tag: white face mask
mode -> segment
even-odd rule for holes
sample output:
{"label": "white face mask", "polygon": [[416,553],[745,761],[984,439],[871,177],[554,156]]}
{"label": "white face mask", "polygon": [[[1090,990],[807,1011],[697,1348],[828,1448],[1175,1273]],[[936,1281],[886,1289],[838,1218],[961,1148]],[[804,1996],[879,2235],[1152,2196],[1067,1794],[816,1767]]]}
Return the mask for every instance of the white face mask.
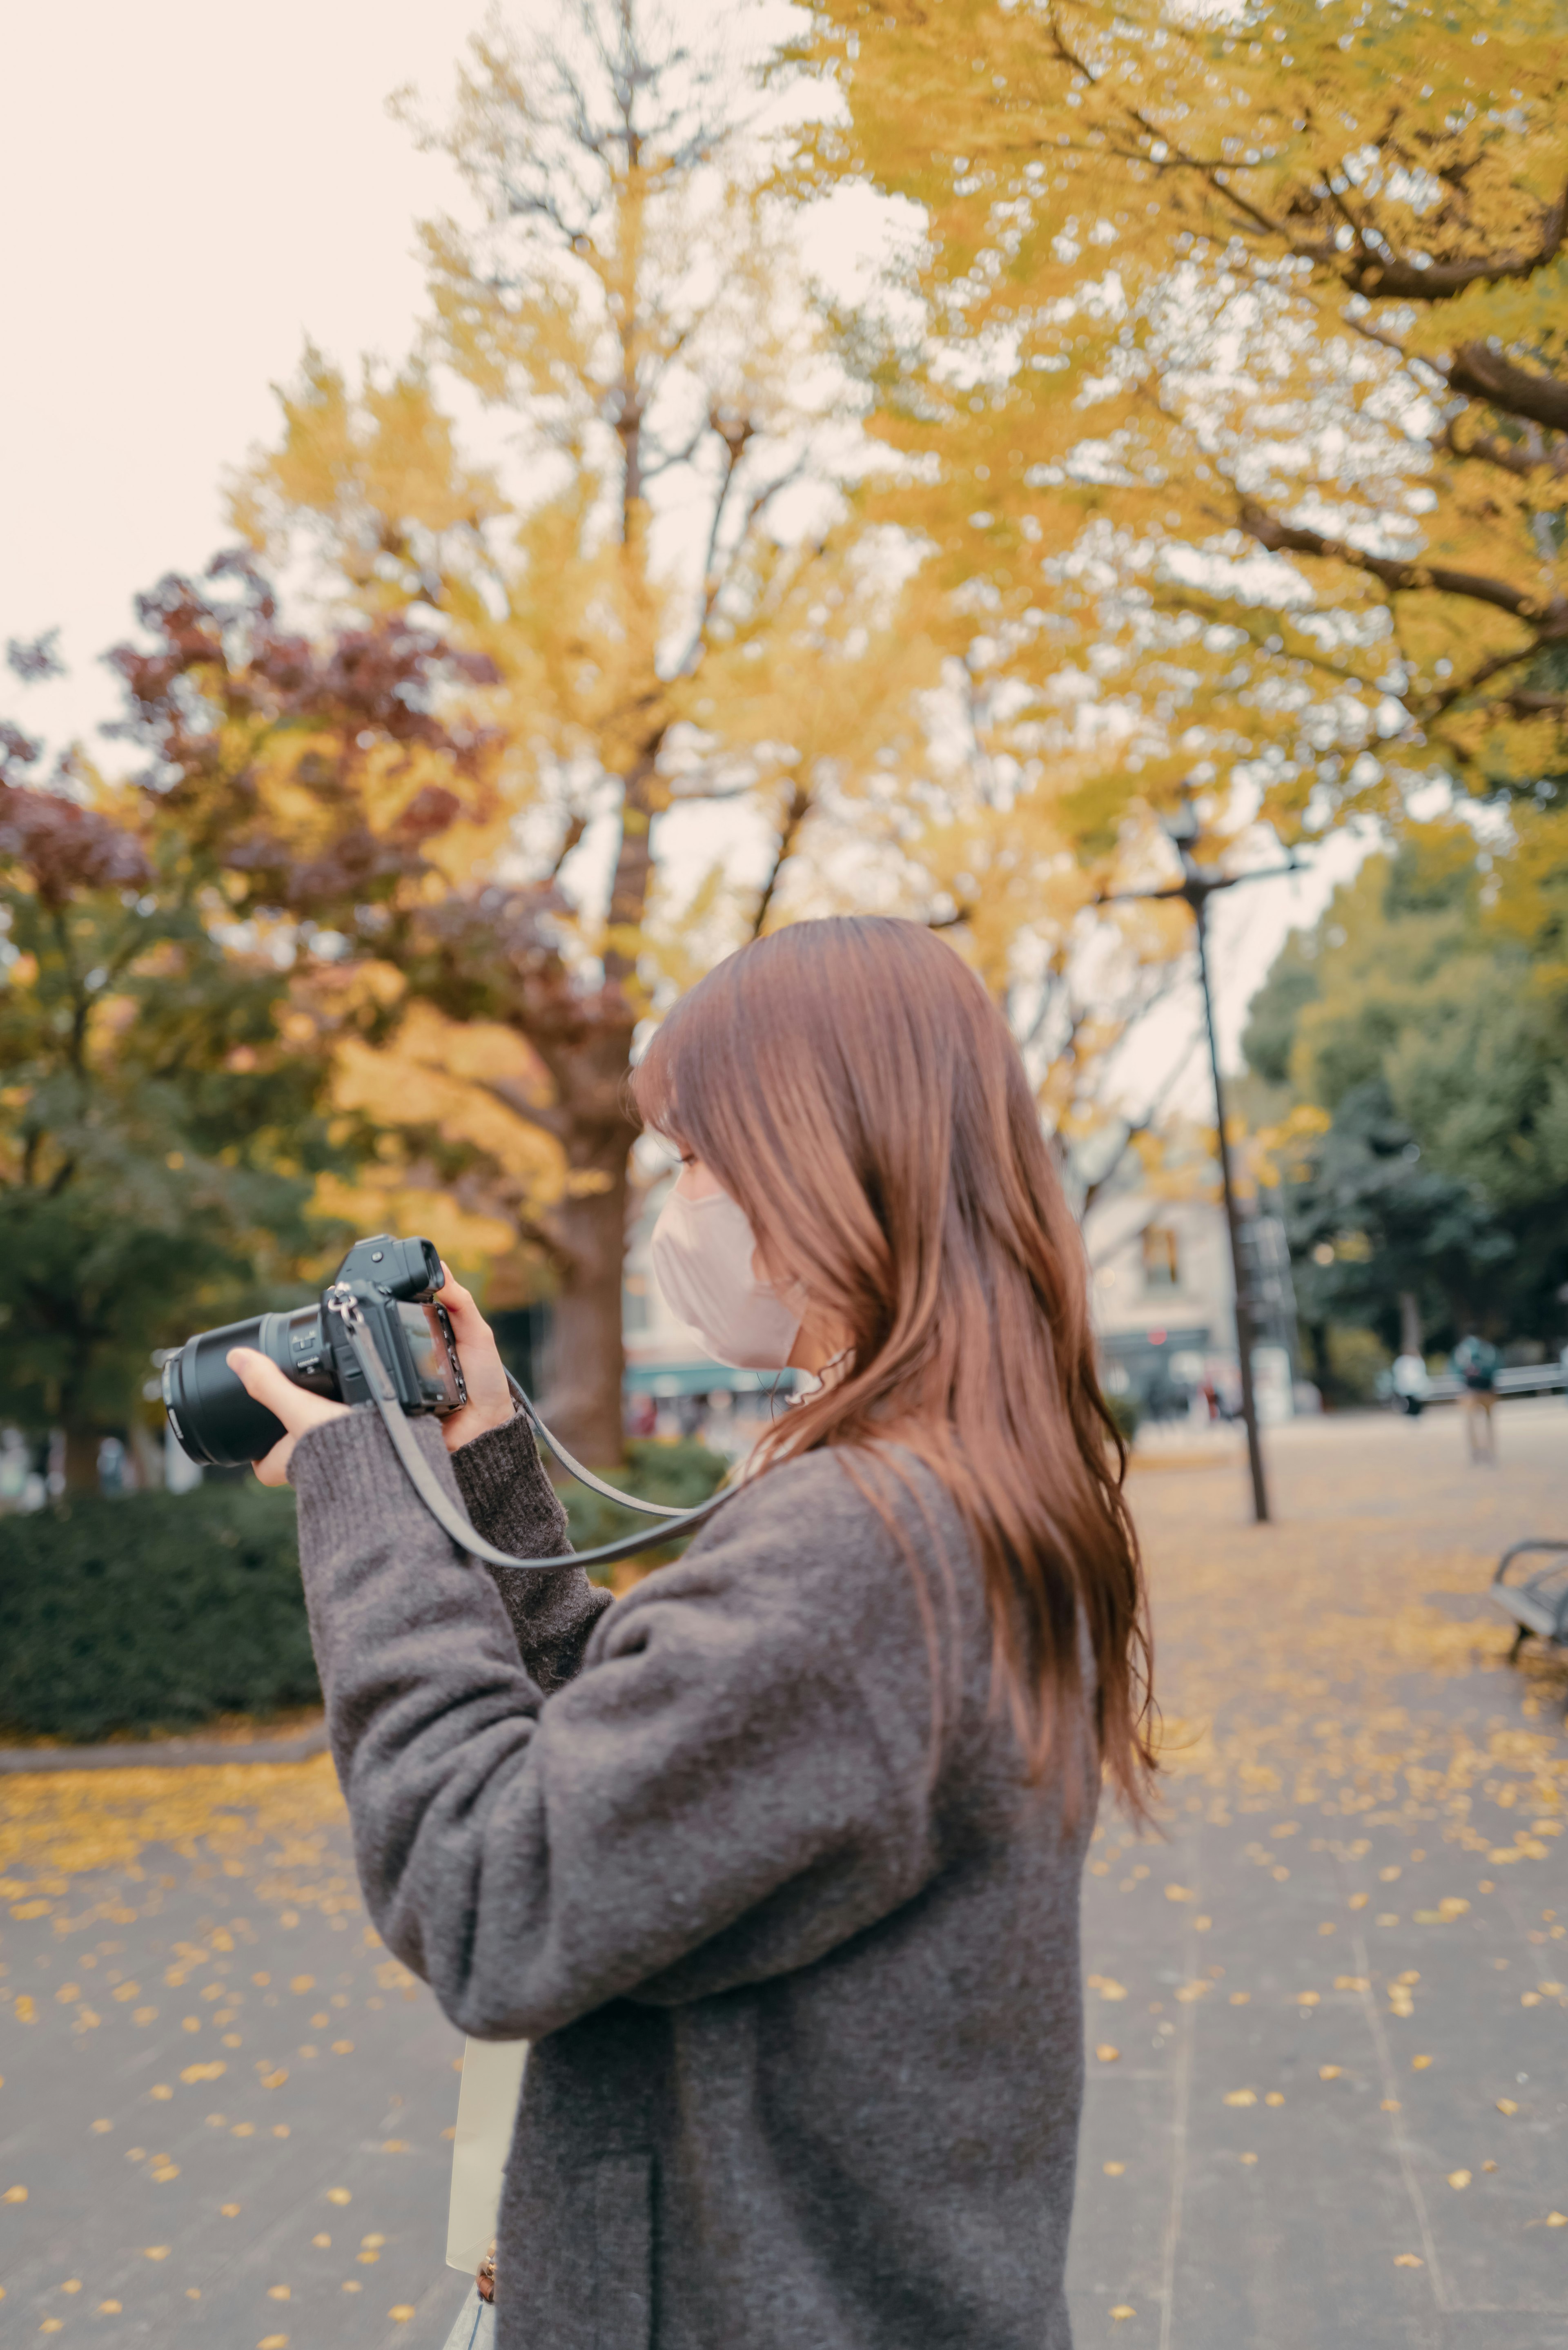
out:
{"label": "white face mask", "polygon": [[754,1271],[755,1235],[736,1201],[719,1190],[692,1200],[675,1189],[657,1219],[651,1241],[652,1268],[670,1310],[694,1331],[708,1354],[733,1368],[778,1369],[786,1365],[801,1326],[804,1305],[788,1303]]}

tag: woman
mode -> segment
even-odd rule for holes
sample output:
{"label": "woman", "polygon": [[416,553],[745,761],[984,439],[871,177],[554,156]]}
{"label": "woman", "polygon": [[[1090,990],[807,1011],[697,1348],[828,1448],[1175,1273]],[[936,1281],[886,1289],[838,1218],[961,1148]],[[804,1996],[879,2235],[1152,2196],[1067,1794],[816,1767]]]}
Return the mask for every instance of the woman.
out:
{"label": "woman", "polygon": [[[410,1492],[378,1421],[296,1389],[254,1354],[231,1359],[289,1431],[260,1472],[294,1479],[310,1618],[366,1899],[381,1935],[467,2033],[534,2042],[503,2199],[495,2294],[500,2350],[1061,2350],[1071,2339],[1062,2284],[1082,2085],[1078,1884],[1103,1772],[1137,1812],[1151,1769],[1144,1591],[1092,1361],[1083,1263],[1015,1048],[980,984],[942,941],[913,923],[857,918],[793,926],[722,962],[665,1022],[633,1081],[638,1107],[684,1164],[654,1241],[659,1278],[717,1356],[815,1371],[821,1382],[763,1440],[761,1464],[683,1555],[614,1606],[577,1571],[485,1573],[452,1547]],[[485,1536],[538,1556],[563,1547],[563,1521],[472,1299],[450,1292],[472,1404],[444,1425],[413,1423]]]}

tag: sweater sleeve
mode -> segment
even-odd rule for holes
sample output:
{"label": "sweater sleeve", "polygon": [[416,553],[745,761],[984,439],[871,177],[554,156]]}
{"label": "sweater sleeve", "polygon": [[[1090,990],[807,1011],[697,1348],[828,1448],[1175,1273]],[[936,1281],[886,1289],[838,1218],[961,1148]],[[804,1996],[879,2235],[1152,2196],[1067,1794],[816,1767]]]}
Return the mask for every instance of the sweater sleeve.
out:
{"label": "sweater sleeve", "polygon": [[[908,1565],[830,1455],[771,1471],[738,1493],[682,1560],[644,1582],[596,1627],[580,1673],[548,1700],[520,1661],[495,1586],[459,1553],[399,1482],[390,1446],[374,1416],[357,1412],[306,1435],[295,1451],[303,1569],[333,1739],[368,1906],[388,1946],[431,1984],[451,2021],[476,2037],[541,2037],[618,1995],[676,2003],[805,1966],[911,1898],[934,1870],[932,1708],[927,1643]],[[421,1440],[441,1471],[440,1433],[420,1423]]]}
{"label": "sweater sleeve", "polygon": [[[450,1456],[459,1492],[473,1528],[493,1545],[526,1558],[556,1555],[571,1549],[565,1511],[546,1475],[529,1423],[520,1411],[507,1424],[484,1433]],[[547,1694],[577,1672],[592,1627],[612,1602],[610,1591],[594,1586],[580,1567],[547,1573],[488,1566],[515,1634],[525,1669]]]}

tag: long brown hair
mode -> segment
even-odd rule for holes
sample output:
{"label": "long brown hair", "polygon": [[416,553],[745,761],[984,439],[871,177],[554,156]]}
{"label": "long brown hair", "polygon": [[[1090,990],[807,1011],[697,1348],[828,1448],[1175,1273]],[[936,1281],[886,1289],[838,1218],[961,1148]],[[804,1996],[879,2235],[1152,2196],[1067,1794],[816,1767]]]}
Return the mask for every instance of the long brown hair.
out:
{"label": "long brown hair", "polygon": [[772,1280],[799,1283],[826,1326],[849,1333],[843,1371],[793,1410],[764,1439],[764,1463],[828,1446],[878,1450],[907,1443],[942,1480],[968,1527],[982,1567],[996,1663],[1033,1776],[1044,1773],[1081,1700],[1080,1617],[1095,1658],[1096,1729],[1102,1766],[1137,1815],[1146,1812],[1151,1774],[1151,1648],[1138,1547],[1122,1492],[1126,1452],[1096,1380],[1085,1262],[1015,1045],[981,983],[946,943],[919,924],[877,916],[802,921],[747,946],[717,966],[671,1013],[632,1076],[633,1097],[645,1122],[701,1159],[748,1216]]}

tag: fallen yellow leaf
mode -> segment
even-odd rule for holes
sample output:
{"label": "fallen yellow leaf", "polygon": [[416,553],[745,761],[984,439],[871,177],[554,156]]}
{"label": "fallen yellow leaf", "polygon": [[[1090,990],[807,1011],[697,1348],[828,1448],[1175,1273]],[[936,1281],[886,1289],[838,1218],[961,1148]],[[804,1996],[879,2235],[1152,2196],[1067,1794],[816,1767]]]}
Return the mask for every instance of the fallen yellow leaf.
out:
{"label": "fallen yellow leaf", "polygon": [[1516,2101],[1507,2098],[1501,2098],[1496,2101],[1496,2110],[1506,2116],[1513,2116],[1519,2109]]}
{"label": "fallen yellow leaf", "polygon": [[1282,2106],[1285,2101],[1283,2094],[1276,2091],[1266,2094],[1264,2101],[1266,2106],[1272,2107]]}
{"label": "fallen yellow leaf", "polygon": [[1325,2081],[1341,2077],[1342,2069],[1339,2065],[1331,2064],[1319,2067],[1319,2078]]}
{"label": "fallen yellow leaf", "polygon": [[1467,2188],[1471,2182],[1472,2173],[1467,2169],[1457,2169],[1448,2175],[1448,2182],[1452,2189],[1460,2189]]}
{"label": "fallen yellow leaf", "polygon": [[351,2199],[350,2190],[339,2187],[326,2190],[326,2199],[337,2205],[347,2205]]}
{"label": "fallen yellow leaf", "polygon": [[1123,2320],[1136,2316],[1136,2311],[1131,2305],[1120,2304],[1112,2307],[1109,2314],[1113,2320]]}
{"label": "fallen yellow leaf", "polygon": [[1097,2045],[1095,2052],[1096,2057],[1100,2062],[1108,2063],[1116,2061],[1119,2056],[1119,2049],[1108,2043],[1102,2043]]}
{"label": "fallen yellow leaf", "polygon": [[1227,2106],[1241,2107],[1249,2107],[1254,2106],[1257,2101],[1255,2093],[1249,2088],[1227,2093],[1222,2100]]}
{"label": "fallen yellow leaf", "polygon": [[389,2309],[388,2314],[392,2321],[401,2323],[412,2319],[416,2314],[415,2306],[408,2304],[398,2304]]}
{"label": "fallen yellow leaf", "polygon": [[1394,2264],[1400,2267],[1419,2269],[1424,2263],[1419,2257],[1410,2253],[1404,2253],[1395,2256]]}
{"label": "fallen yellow leaf", "polygon": [[1434,2061],[1430,2054],[1416,2054],[1411,2061],[1412,2068],[1418,2071],[1428,2068]]}
{"label": "fallen yellow leaf", "polygon": [[1125,2175],[1126,2164],[1119,2161],[1107,2161],[1103,2166],[1104,2174],[1110,2177],[1119,2177]]}

